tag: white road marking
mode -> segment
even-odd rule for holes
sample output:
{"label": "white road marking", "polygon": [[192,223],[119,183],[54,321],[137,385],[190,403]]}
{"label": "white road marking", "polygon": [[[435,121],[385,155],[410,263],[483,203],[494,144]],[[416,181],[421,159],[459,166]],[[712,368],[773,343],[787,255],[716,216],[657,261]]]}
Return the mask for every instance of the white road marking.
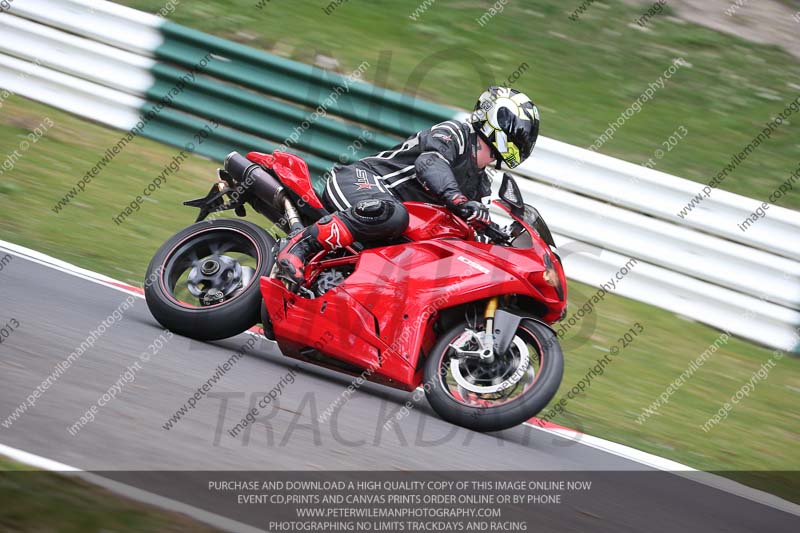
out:
{"label": "white road marking", "polygon": [[209,525],[227,531],[249,533],[264,533],[265,531],[175,500],[165,497],[67,465],[14,448],[0,444],[0,454],[18,462],[38,469],[61,473],[66,476],[76,476],[95,485],[102,487],[121,496],[143,503],[161,508],[165,510],[182,514]]}
{"label": "white road marking", "polygon": [[[793,515],[800,516],[800,506],[771,494],[741,484],[718,475],[700,471],[686,465],[624,445],[575,431],[568,428],[545,428],[526,421],[525,425],[552,435],[573,441],[580,438],[579,443],[617,456],[651,468],[672,473],[702,484]],[[0,240],[0,251],[4,250],[12,254],[48,267],[124,292],[143,298],[140,293],[120,286],[125,284],[98,273],[87,270],[24,247]],[[28,454],[40,461],[50,462],[44,464],[59,465],[68,469],[72,468],[53,461]],[[0,454],[5,449],[14,450],[0,444]],[[27,453],[15,450],[20,453]]]}

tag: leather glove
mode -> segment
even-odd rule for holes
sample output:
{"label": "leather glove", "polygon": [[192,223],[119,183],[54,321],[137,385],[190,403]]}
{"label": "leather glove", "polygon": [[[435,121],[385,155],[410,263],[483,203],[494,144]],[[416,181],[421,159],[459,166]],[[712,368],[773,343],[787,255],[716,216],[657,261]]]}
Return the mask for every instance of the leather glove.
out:
{"label": "leather glove", "polygon": [[473,227],[477,229],[485,228],[491,224],[491,219],[488,206],[480,202],[470,200],[462,194],[456,194],[449,202],[451,210],[457,215],[468,223]]}

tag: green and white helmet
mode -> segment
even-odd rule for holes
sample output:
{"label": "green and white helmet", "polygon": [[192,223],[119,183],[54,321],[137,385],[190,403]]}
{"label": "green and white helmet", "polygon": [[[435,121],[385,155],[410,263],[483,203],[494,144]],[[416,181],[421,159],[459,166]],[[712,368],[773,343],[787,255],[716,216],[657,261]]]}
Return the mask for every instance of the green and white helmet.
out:
{"label": "green and white helmet", "polygon": [[535,145],[538,135],[540,122],[538,109],[530,98],[522,92],[506,87],[492,86],[480,95],[470,119],[473,127],[489,146],[497,160],[497,168],[503,160],[510,169],[516,167],[529,157]]}

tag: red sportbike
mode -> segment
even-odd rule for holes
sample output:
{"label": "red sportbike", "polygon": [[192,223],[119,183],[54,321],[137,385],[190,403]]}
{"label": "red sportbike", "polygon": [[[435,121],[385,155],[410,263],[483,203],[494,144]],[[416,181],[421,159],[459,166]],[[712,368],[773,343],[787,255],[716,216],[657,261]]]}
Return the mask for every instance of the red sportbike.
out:
{"label": "red sportbike", "polygon": [[518,186],[508,174],[504,178],[496,205],[512,220],[505,228],[494,223],[479,233],[442,206],[407,202],[410,224],[401,239],[368,249],[357,245],[313,257],[307,269],[305,287],[290,286],[275,275],[276,239],[260,226],[244,220],[215,217],[226,209],[244,217],[246,204],[271,221],[275,231],[292,233],[328,214],[313,188],[305,161],[283,152],[240,154],[233,152],[226,159],[218,180],[206,197],[185,203],[201,209],[196,223],[173,236],[156,252],[147,273],[146,300],[154,318],[172,331],[195,339],[212,340],[238,335],[261,321],[265,336],[275,341],[284,355],[408,391],[422,387],[431,405],[443,419],[481,432],[505,429],[526,421],[543,409],[556,393],[563,374],[563,355],[551,325],[566,313],[566,279],[549,230],[537,211],[523,202]]}

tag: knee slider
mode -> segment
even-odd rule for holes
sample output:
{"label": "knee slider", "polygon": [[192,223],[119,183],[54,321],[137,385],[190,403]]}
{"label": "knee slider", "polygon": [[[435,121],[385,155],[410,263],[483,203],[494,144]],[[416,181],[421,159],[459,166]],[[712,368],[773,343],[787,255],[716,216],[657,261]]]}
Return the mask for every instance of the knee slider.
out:
{"label": "knee slider", "polygon": [[377,199],[372,199],[368,200],[362,200],[355,205],[353,211],[354,216],[360,221],[367,223],[382,223],[387,221],[394,214],[394,202]]}
{"label": "knee slider", "polygon": [[390,219],[388,223],[392,228],[393,236],[396,237],[400,237],[409,225],[409,215],[408,211],[403,204],[397,203]]}

